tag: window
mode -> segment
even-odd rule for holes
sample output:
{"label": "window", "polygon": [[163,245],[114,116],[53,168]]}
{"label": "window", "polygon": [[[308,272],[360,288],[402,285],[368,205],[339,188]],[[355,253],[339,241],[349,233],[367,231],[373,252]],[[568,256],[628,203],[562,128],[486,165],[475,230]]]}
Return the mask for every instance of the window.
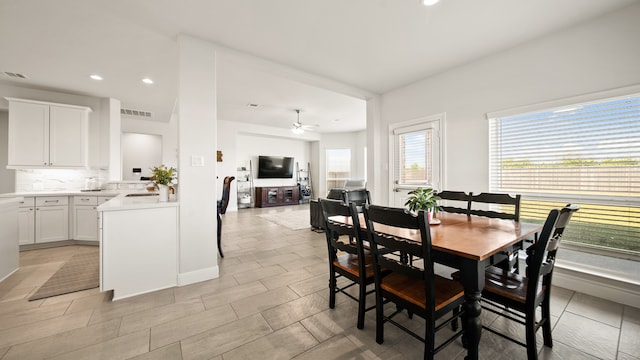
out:
{"label": "window", "polygon": [[551,207],[560,207],[569,202],[578,203],[582,208],[572,219],[572,225],[567,228],[565,240],[585,246],[600,249],[605,249],[634,256],[640,255],[640,95],[617,98],[501,117],[490,117],[490,190],[522,194],[521,218],[526,221],[542,221]]}
{"label": "window", "polygon": [[326,149],[326,169],[327,189],[343,187],[346,180],[350,179],[351,163],[351,158],[350,149]]}

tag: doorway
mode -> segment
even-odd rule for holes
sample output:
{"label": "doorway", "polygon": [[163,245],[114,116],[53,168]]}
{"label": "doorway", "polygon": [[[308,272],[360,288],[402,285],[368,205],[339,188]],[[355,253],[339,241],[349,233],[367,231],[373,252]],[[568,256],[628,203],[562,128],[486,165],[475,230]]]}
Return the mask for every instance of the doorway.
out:
{"label": "doorway", "polygon": [[438,190],[442,183],[442,164],[443,146],[441,138],[442,123],[444,119],[444,113],[403,123],[390,125],[390,157],[391,161],[390,182],[390,198],[393,206],[404,207],[409,192],[419,187],[430,187]]}

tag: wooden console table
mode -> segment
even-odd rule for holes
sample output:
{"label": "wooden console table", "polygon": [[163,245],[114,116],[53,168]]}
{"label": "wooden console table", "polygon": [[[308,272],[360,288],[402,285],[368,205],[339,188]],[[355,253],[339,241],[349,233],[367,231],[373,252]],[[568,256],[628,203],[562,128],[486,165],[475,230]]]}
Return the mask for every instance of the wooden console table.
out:
{"label": "wooden console table", "polygon": [[295,205],[299,204],[299,189],[297,185],[295,186],[286,186],[264,187],[256,187],[255,192],[255,207],[267,207],[287,205]]}

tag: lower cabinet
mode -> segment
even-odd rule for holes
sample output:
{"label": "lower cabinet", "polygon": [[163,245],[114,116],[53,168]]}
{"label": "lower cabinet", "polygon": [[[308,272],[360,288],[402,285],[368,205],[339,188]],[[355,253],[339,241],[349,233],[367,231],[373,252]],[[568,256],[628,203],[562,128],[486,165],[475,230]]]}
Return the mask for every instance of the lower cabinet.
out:
{"label": "lower cabinet", "polygon": [[23,201],[20,205],[18,213],[18,239],[19,245],[27,245],[35,243],[35,197],[24,197]]}
{"label": "lower cabinet", "polygon": [[35,226],[35,243],[43,243],[55,241],[69,240],[69,219],[68,196],[53,196],[51,197],[36,197]]}
{"label": "lower cabinet", "polygon": [[98,241],[98,217],[97,206],[98,206],[114,197],[84,196],[72,196],[72,207],[71,220],[72,236],[72,240]]}

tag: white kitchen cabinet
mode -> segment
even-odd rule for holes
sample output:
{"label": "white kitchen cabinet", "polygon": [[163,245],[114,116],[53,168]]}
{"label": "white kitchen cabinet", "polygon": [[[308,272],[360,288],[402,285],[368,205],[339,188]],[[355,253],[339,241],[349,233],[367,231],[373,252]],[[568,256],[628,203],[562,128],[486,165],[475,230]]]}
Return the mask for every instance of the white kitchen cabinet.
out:
{"label": "white kitchen cabinet", "polygon": [[8,168],[32,168],[36,167],[81,168],[87,166],[88,152],[88,113],[92,110],[87,107],[43,102],[12,98],[5,98],[9,101],[8,150]]}
{"label": "white kitchen cabinet", "polygon": [[94,241],[98,242],[98,219],[97,206],[113,198],[114,197],[92,196],[73,196],[71,217],[72,239],[77,240]]}
{"label": "white kitchen cabinet", "polygon": [[24,245],[33,244],[35,241],[35,197],[24,197],[24,200],[20,204],[18,211],[18,239],[19,245]]}
{"label": "white kitchen cabinet", "polygon": [[36,197],[35,226],[35,243],[42,243],[56,241],[69,240],[69,219],[68,196],[52,196],[50,197]]}

